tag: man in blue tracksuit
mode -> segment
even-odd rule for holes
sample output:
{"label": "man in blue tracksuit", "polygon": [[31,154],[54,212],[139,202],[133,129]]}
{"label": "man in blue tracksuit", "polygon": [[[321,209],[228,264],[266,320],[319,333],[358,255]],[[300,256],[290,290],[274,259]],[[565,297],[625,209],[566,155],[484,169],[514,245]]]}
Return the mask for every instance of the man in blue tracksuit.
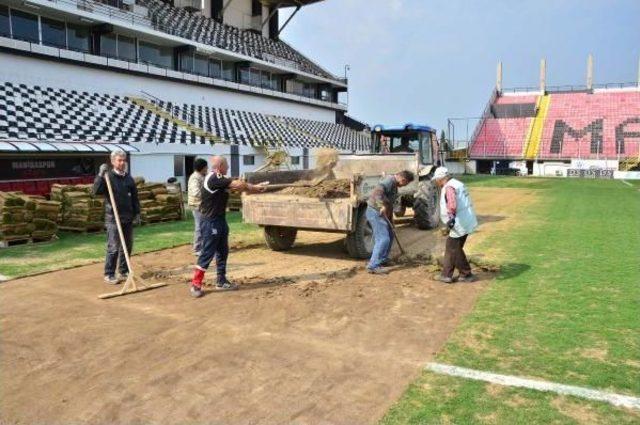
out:
{"label": "man in blue tracksuit", "polygon": [[393,221],[393,206],[398,195],[398,187],[405,186],[414,180],[414,174],[410,171],[405,171],[383,178],[372,192],[367,202],[366,218],[373,230],[374,248],[369,262],[367,266],[367,272],[374,274],[385,274],[389,272],[384,267],[389,260],[393,237],[393,230],[390,225]]}
{"label": "man in blue tracksuit", "polygon": [[229,250],[228,238],[229,234],[229,228],[226,219],[226,211],[229,194],[229,190],[253,192],[259,192],[264,190],[263,186],[249,184],[242,181],[225,177],[228,170],[227,160],[221,156],[214,156],[211,161],[211,171],[204,178],[199,209],[202,216],[201,220],[202,246],[190,288],[191,295],[197,298],[203,295],[203,282],[205,273],[213,259],[216,259],[217,282],[215,289],[221,291],[238,289],[237,285],[230,282],[226,277],[226,266]]}

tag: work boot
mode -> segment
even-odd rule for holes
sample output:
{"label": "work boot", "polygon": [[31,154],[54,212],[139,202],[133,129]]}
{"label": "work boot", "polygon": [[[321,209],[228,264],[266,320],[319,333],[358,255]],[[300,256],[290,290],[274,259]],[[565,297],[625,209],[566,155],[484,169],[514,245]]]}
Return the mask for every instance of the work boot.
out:
{"label": "work boot", "polygon": [[378,266],[380,267],[372,268],[368,268],[367,266],[367,272],[371,274],[384,275],[389,274],[389,270],[387,268]]}
{"label": "work boot", "polygon": [[104,278],[104,282],[109,283],[107,284],[115,285],[120,283],[120,280],[118,279],[113,275],[105,275]]}
{"label": "work boot", "polygon": [[434,280],[439,281],[443,283],[450,284],[454,283],[456,281],[451,277],[449,277],[441,275],[436,275],[434,278]]}
{"label": "work boot", "polygon": [[237,290],[239,289],[238,285],[235,284],[229,281],[226,277],[221,277],[223,278],[218,278],[217,283],[215,289],[219,291],[230,291]]}
{"label": "work boot", "polygon": [[386,259],[381,262],[381,266],[386,267],[390,267],[395,266],[399,264],[397,260],[390,259]]}
{"label": "work boot", "polygon": [[469,283],[477,281],[477,276],[471,273],[470,273],[466,275],[460,275],[458,280],[462,282]]}

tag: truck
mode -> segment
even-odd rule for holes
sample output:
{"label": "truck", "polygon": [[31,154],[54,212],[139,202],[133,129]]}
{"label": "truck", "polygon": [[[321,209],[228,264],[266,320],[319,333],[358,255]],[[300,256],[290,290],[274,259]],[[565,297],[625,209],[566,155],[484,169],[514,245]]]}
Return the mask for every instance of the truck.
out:
{"label": "truck", "polygon": [[[303,196],[278,193],[244,194],[242,198],[242,212],[244,222],[258,225],[263,228],[266,245],[273,250],[282,251],[293,247],[298,230],[341,233],[345,235],[345,247],[351,257],[361,259],[370,257],[373,247],[373,232],[365,216],[367,199],[382,177],[404,170],[413,171],[417,178],[410,184],[399,189],[394,214],[400,217],[405,215],[407,208],[413,208],[415,225],[420,229],[431,229],[438,225],[438,191],[430,179],[440,160],[440,153],[435,129],[425,125],[407,124],[395,127],[373,126],[371,133],[371,151],[366,153],[341,153],[333,172],[336,179],[347,179],[349,183],[348,196],[329,199],[319,199]],[[245,173],[245,180],[255,184],[265,182],[281,185],[304,181],[311,181],[314,177],[315,170],[284,170],[276,171]]]}

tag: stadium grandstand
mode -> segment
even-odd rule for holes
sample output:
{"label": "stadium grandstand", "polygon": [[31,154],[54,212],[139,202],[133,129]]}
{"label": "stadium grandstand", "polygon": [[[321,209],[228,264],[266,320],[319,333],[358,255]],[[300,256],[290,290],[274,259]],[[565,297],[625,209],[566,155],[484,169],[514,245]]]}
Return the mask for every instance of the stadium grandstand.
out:
{"label": "stadium grandstand", "polygon": [[[281,32],[300,9],[319,0],[274,1],[268,0],[102,0],[0,0],[0,171],[0,190],[24,190],[30,193],[47,193],[51,183],[89,182],[110,151],[120,148],[129,152],[131,173],[161,182],[173,176],[184,184],[196,158],[217,154],[229,156],[232,174],[236,176],[259,167],[273,150],[286,150],[292,169],[313,167],[313,148],[331,146],[346,152],[368,151],[370,142],[366,126],[348,116],[343,94],[348,90],[348,81],[329,72],[281,39]],[[283,7],[292,11],[284,22],[279,21]]]}
{"label": "stadium grandstand", "polygon": [[[520,174],[555,176],[576,176],[613,177],[615,172],[638,171],[640,166],[640,82],[596,85],[589,76],[586,86],[547,87],[544,83],[544,62],[540,88],[502,89],[500,71],[498,83],[480,118],[449,119],[449,135],[454,149],[449,157],[468,160],[477,173]],[[587,75],[592,75],[591,67]]]}

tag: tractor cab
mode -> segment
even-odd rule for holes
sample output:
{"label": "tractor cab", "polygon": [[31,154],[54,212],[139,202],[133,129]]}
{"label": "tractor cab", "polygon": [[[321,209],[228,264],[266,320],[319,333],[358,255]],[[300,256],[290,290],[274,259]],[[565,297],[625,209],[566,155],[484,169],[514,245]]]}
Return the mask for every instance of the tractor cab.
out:
{"label": "tractor cab", "polygon": [[382,125],[375,125],[371,132],[372,142],[371,146],[373,154],[389,154],[402,153],[417,154],[420,165],[438,165],[440,161],[438,157],[438,143],[435,128],[424,125],[407,124],[403,126],[394,126],[386,127]]}

